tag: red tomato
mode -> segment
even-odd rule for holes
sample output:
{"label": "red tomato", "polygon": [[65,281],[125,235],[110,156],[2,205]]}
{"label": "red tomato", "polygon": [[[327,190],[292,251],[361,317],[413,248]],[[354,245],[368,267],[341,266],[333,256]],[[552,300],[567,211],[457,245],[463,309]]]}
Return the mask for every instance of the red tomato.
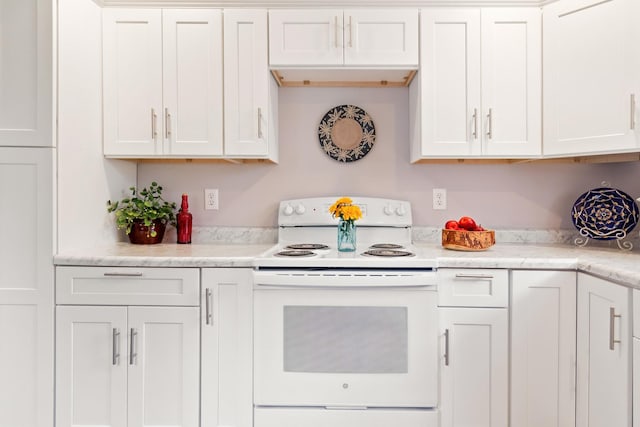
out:
{"label": "red tomato", "polygon": [[477,226],[476,222],[473,218],[466,216],[464,216],[459,219],[458,224],[460,228],[470,231],[472,231],[476,230]]}
{"label": "red tomato", "polygon": [[480,225],[478,225],[475,230],[476,231],[487,231]]}
{"label": "red tomato", "polygon": [[460,229],[458,222],[454,220],[450,220],[445,223],[445,227],[443,228],[450,230],[455,230]]}

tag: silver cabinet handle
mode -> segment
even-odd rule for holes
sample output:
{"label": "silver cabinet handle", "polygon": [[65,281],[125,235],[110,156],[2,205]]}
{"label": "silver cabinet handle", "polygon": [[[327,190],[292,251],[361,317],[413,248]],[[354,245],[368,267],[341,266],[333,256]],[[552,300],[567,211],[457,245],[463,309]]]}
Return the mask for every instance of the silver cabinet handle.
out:
{"label": "silver cabinet handle", "polygon": [[473,119],[473,128],[472,135],[474,139],[477,139],[478,137],[477,127],[478,121],[477,108],[474,108]]}
{"label": "silver cabinet handle", "polygon": [[630,128],[631,130],[635,130],[635,126],[636,122],[635,117],[636,113],[636,109],[635,94],[631,94],[630,97]]}
{"label": "silver cabinet handle", "polygon": [[621,340],[616,340],[615,337],[615,318],[621,318],[621,315],[616,315],[615,312],[615,308],[610,306],[609,332],[610,336],[609,337],[609,349],[614,351],[614,347],[616,343],[621,343]]}
{"label": "silver cabinet handle", "polygon": [[444,360],[445,366],[449,366],[449,329],[445,329],[445,349]]}
{"label": "silver cabinet handle", "polygon": [[109,277],[142,277],[144,273],[140,272],[119,272],[116,271],[112,272],[105,272],[102,276]]}
{"label": "silver cabinet handle", "polygon": [[489,274],[473,274],[461,273],[457,273],[454,278],[463,279],[493,279],[494,277],[493,275]]}
{"label": "silver cabinet handle", "polygon": [[352,16],[349,16],[349,47],[353,47],[353,39],[352,22]]}
{"label": "silver cabinet handle", "polygon": [[261,139],[263,138],[262,127],[262,113],[261,108],[258,108],[258,138]]}
{"label": "silver cabinet handle", "polygon": [[153,140],[155,140],[157,136],[157,115],[154,108],[151,108],[151,136]]}
{"label": "silver cabinet handle", "polygon": [[493,134],[492,123],[492,109],[490,108],[487,116],[488,120],[488,126],[487,135],[489,139],[492,139]]}
{"label": "silver cabinet handle", "polygon": [[335,22],[335,28],[334,32],[335,40],[335,48],[338,48],[338,16],[336,15],[334,20]]}
{"label": "silver cabinet handle", "polygon": [[119,340],[120,334],[119,329],[113,327],[112,332],[112,365],[118,365],[118,363],[120,356]]}
{"label": "silver cabinet handle", "polygon": [[205,321],[206,325],[212,325],[213,323],[213,317],[211,309],[212,301],[212,291],[210,288],[206,288],[205,293]]}
{"label": "silver cabinet handle", "polygon": [[168,109],[169,108],[165,108],[165,139],[169,139],[171,135],[171,116]]}
{"label": "silver cabinet handle", "polygon": [[135,359],[137,355],[135,351],[135,347],[136,343],[135,337],[137,334],[135,328],[131,328],[130,331],[130,347],[129,358],[129,362],[130,366],[135,364]]}

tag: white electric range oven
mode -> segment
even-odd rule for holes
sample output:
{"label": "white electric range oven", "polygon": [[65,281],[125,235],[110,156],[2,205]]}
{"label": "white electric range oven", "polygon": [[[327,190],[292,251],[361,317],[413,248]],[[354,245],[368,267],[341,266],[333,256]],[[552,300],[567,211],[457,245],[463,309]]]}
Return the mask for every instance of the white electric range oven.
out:
{"label": "white electric range oven", "polygon": [[353,198],[354,203],[360,205],[365,216],[357,222],[357,248],[355,252],[343,253],[336,250],[337,222],[327,211],[337,197],[283,201],[280,205],[278,245],[256,260],[254,274],[254,427],[345,427],[401,425],[407,427],[434,427],[438,425],[438,342],[437,291],[434,260],[425,258],[411,245],[411,209],[408,202],[373,198]]}

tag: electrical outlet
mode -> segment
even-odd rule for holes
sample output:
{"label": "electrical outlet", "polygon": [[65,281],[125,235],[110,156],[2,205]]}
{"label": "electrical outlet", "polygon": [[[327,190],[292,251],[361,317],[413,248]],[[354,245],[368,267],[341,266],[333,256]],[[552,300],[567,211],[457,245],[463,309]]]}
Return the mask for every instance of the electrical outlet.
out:
{"label": "electrical outlet", "polygon": [[446,191],[446,189],[433,189],[433,209],[436,210],[445,210],[447,206]]}
{"label": "electrical outlet", "polygon": [[205,200],[205,207],[204,205],[205,210],[219,210],[219,193],[218,189],[204,189]]}

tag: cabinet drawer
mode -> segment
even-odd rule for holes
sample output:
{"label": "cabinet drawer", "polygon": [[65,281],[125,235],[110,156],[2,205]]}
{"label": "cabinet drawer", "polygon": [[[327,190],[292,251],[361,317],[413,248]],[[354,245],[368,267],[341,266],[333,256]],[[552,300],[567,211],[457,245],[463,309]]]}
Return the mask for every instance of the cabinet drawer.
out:
{"label": "cabinet drawer", "polygon": [[56,304],[110,305],[155,305],[178,306],[199,306],[199,268],[145,268],[123,267],[56,267]]}
{"label": "cabinet drawer", "polygon": [[492,269],[439,269],[437,273],[438,283],[439,306],[474,307],[508,307],[508,270]]}

